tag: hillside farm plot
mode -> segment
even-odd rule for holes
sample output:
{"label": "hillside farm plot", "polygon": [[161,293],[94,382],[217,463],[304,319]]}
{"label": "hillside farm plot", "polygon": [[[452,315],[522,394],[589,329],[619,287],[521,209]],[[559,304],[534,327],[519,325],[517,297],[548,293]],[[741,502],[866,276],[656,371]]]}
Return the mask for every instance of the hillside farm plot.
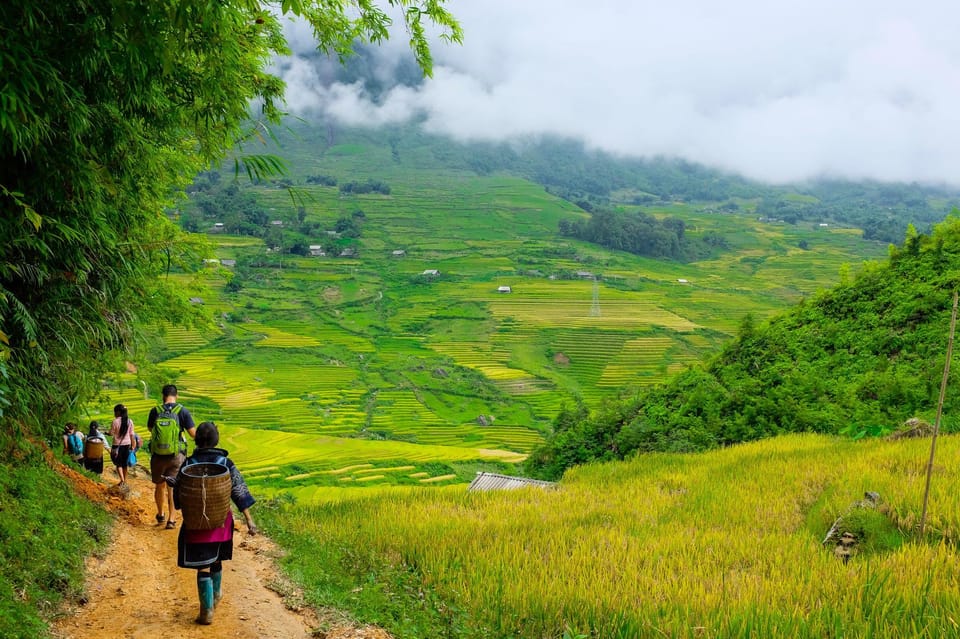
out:
{"label": "hillside farm plot", "polygon": [[249,333],[259,334],[263,337],[254,344],[258,347],[291,348],[298,348],[319,346],[322,342],[313,337],[290,332],[274,327],[265,325],[261,323],[253,323],[249,322],[244,324],[243,329]]}
{"label": "hillside farm plot", "polygon": [[[150,410],[158,405],[160,399],[155,399],[149,395],[145,396],[139,382],[136,378],[130,375],[124,375],[119,378],[123,385],[118,388],[105,388],[101,394],[98,402],[86,408],[86,416],[92,420],[96,420],[100,423],[102,431],[107,432],[114,417],[113,406],[117,404],[124,404],[128,409],[129,416],[135,425],[135,432],[147,439],[146,423]],[[86,432],[86,424],[81,424],[81,430]]]}
{"label": "hillside farm plot", "polygon": [[527,284],[517,284],[511,294],[503,295],[491,292],[476,299],[486,302],[495,318],[502,320],[508,318],[521,324],[542,327],[569,327],[633,329],[660,327],[678,331],[689,331],[699,328],[696,324],[667,310],[658,303],[639,300],[622,291],[600,287],[596,307],[593,302],[593,287],[591,282],[557,282],[545,283],[534,281]]}
{"label": "hillside farm plot", "polygon": [[602,373],[596,383],[598,388],[621,388],[632,385],[658,383],[665,381],[668,373],[681,369],[687,364],[697,360],[693,355],[672,356],[668,354],[675,345],[674,340],[668,337],[643,337],[626,341],[620,351],[604,367]]}
{"label": "hillside farm plot", "polygon": [[[362,477],[366,468],[385,467],[473,461],[517,463],[526,457],[520,453],[471,447],[448,446],[391,441],[315,436],[306,434],[236,428],[221,433],[222,445],[231,451],[231,456],[241,468],[251,485],[261,485],[268,479],[295,477],[296,481],[307,484],[314,473]],[[296,477],[309,472],[307,477]],[[290,471],[279,472],[284,468]]]}
{"label": "hillside farm plot", "polygon": [[185,352],[205,346],[208,342],[201,331],[195,328],[190,328],[164,323],[161,327],[158,337],[162,340],[167,350],[171,352]]}
{"label": "hillside farm plot", "polygon": [[[503,448],[525,452],[543,440],[539,433],[523,426],[502,424],[479,425],[476,421],[464,419],[463,409],[457,411],[446,405],[432,393],[422,394],[433,401],[425,401],[412,391],[392,390],[377,392],[370,427],[371,431],[387,434],[390,438],[438,446],[457,446],[468,445],[486,448]],[[483,409],[473,401],[475,407]],[[471,413],[475,418],[478,413]]]}
{"label": "hillside farm plot", "polygon": [[201,398],[217,408],[209,409],[207,418],[215,419],[229,426],[239,426],[314,432],[352,433],[362,429],[366,413],[362,408],[362,390],[351,388],[356,379],[353,369],[332,365],[299,365],[288,367],[272,365],[269,360],[258,366],[233,359],[230,351],[210,349],[174,358],[165,362],[166,366],[182,371],[178,383],[193,396]]}

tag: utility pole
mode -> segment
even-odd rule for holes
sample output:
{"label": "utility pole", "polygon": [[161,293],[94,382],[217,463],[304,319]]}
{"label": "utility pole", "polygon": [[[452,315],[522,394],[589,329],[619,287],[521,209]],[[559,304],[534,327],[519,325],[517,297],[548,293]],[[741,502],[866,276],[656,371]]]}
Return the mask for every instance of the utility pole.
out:
{"label": "utility pole", "polygon": [[599,283],[595,275],[593,278],[593,283],[592,302],[590,312],[590,317],[601,317],[601,310],[599,300]]}
{"label": "utility pole", "polygon": [[954,290],[952,311],[947,348],[946,358],[940,391],[927,471],[922,511],[919,529],[919,535],[923,536],[925,527],[931,479],[937,440],[941,421],[942,411],[952,355],[958,306],[958,292]]}

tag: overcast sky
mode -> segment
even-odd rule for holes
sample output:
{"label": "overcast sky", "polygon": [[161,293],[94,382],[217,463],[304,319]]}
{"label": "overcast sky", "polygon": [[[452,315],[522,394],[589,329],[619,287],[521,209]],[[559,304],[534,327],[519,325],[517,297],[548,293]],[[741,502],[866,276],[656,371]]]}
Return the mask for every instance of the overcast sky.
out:
{"label": "overcast sky", "polygon": [[[960,184],[960,2],[943,0],[885,1],[674,0],[670,2],[643,0],[449,0],[448,5],[466,31],[463,45],[434,44],[435,76],[417,87],[397,86],[374,105],[358,86],[335,85],[322,81],[315,68],[294,57],[279,64],[287,84],[290,111],[322,110],[348,124],[371,126],[419,118],[427,130],[465,140],[506,140],[520,135],[555,134],[581,139],[594,148],[631,156],[674,155],[776,183],[820,176]],[[389,76],[407,44],[402,31],[379,50],[380,73]],[[309,33],[295,26],[288,33],[295,53],[313,49]]]}

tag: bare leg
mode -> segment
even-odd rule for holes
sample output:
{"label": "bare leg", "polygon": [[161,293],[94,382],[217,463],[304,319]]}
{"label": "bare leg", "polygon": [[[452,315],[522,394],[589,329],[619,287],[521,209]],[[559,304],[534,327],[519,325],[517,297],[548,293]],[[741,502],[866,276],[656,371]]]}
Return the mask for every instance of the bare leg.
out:
{"label": "bare leg", "polygon": [[168,522],[175,522],[175,512],[174,503],[173,488],[168,487],[167,491],[168,503],[169,508],[168,511]]}
{"label": "bare leg", "polygon": [[155,501],[157,508],[157,520],[162,523],[164,512],[164,502],[166,501],[164,492],[167,487],[165,481],[160,482],[155,484]]}

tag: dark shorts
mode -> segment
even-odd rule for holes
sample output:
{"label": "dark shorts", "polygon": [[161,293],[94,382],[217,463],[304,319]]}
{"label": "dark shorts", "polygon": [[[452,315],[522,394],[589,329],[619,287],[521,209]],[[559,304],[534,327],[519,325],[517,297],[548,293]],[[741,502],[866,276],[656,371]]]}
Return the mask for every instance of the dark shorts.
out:
{"label": "dark shorts", "polygon": [[164,475],[172,478],[176,476],[185,459],[183,455],[177,454],[172,455],[152,455],[150,463],[152,482],[158,484],[164,482]]}
{"label": "dark shorts", "polygon": [[111,460],[115,467],[127,467],[127,463],[130,451],[130,445],[119,445],[111,448],[110,453]]}

